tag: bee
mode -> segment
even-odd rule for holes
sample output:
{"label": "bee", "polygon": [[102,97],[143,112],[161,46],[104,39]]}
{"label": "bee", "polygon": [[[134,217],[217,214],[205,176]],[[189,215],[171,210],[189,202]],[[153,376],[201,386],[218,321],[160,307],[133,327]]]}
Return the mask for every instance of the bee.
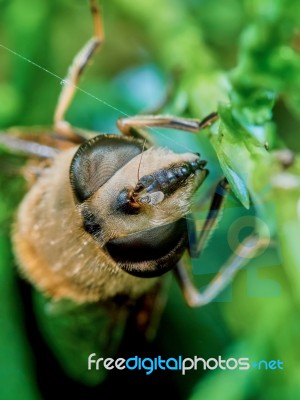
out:
{"label": "bee", "polygon": [[[169,116],[138,116],[119,119],[117,124],[121,134],[102,134],[81,130],[70,125],[65,119],[65,115],[75,93],[79,79],[90,59],[102,43],[104,38],[100,10],[95,0],[89,0],[94,26],[94,35],[76,56],[68,72],[56,107],[53,133],[20,135],[1,135],[1,144],[34,157],[38,162],[27,167],[33,181],[18,210],[12,233],[14,253],[22,275],[47,299],[51,299],[53,312],[65,316],[71,304],[72,312],[92,305],[99,313],[100,307],[108,311],[110,318],[125,321],[131,315],[139,329],[147,331],[160,302],[160,290],[165,272],[173,270],[187,304],[192,307],[202,306],[213,300],[244,264],[251,253],[257,250],[261,244],[255,236],[251,236],[241,245],[204,292],[200,293],[194,286],[182,261],[183,254],[187,249],[191,256],[199,255],[216,223],[230,187],[225,177],[216,186],[206,221],[199,236],[194,232],[188,232],[186,218],[190,213],[194,195],[208,175],[207,163],[196,153],[178,154],[166,148],[155,146],[145,129],[153,127],[172,128],[196,133],[207,128],[218,119],[217,113],[213,112],[203,120],[180,118]],[[102,347],[110,354],[108,344],[103,342]]]}

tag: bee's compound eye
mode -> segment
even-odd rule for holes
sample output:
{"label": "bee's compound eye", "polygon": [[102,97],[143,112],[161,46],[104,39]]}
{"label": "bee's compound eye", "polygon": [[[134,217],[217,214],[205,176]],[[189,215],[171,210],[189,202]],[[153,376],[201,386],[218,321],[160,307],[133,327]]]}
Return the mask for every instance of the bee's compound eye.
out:
{"label": "bee's compound eye", "polygon": [[118,264],[120,268],[132,275],[147,278],[161,275],[171,269],[181,257],[184,250],[187,244],[186,220],[182,219],[175,222],[135,233],[110,240],[106,245],[106,249],[109,254]]}
{"label": "bee's compound eye", "polygon": [[137,141],[123,137],[111,135],[99,135],[81,145],[73,158],[70,169],[70,177],[71,185],[77,201],[82,202],[89,198],[93,194],[117,172],[121,168],[129,162],[133,158],[142,152],[143,144]]}

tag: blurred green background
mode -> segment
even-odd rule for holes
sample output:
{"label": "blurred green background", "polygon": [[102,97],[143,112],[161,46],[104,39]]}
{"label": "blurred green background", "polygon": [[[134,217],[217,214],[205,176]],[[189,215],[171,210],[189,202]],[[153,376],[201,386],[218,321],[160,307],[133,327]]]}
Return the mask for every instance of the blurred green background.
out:
{"label": "blurred green background", "polygon": [[[300,170],[298,158],[300,119],[300,3],[296,0],[138,0],[102,0],[106,41],[94,59],[80,83],[79,91],[66,116],[73,125],[103,132],[116,132],[115,120],[121,116],[149,112],[160,107],[160,112],[200,119],[218,108],[221,117],[219,123],[209,132],[197,135],[159,130],[153,132],[159,143],[178,151],[198,151],[209,161],[210,175],[199,195],[199,199],[224,172],[234,188],[226,204],[223,218],[200,260],[192,260],[192,270],[198,287],[205,286],[232,251],[228,232],[239,240],[250,232],[240,218],[254,215],[263,220],[274,243],[264,253],[250,261],[228,289],[211,304],[193,311],[187,307],[176,284],[172,281],[167,304],[154,343],[140,345],[128,341],[128,354],[170,357],[249,357],[251,364],[263,360],[282,360],[284,369],[269,369],[189,371],[183,377],[178,371],[156,372],[149,376],[144,374],[114,375],[97,387],[85,388],[64,375],[32,332],[36,327],[25,300],[28,290],[18,279],[9,240],[14,211],[25,190],[24,183],[18,172],[25,159],[0,151],[0,203],[0,399],[35,399],[53,398],[63,384],[74,398],[110,398],[130,388],[132,398],[160,397],[164,386],[173,399],[246,400],[298,399],[300,395],[300,258],[298,251],[300,232]],[[3,132],[11,126],[51,126],[53,114],[63,79],[73,57],[92,34],[92,25],[87,2],[82,0],[0,0],[0,128]],[[295,162],[290,168],[283,168],[274,152],[287,147],[296,153]],[[196,220],[203,221],[205,213],[196,214]],[[44,367],[39,371],[44,356]]]}

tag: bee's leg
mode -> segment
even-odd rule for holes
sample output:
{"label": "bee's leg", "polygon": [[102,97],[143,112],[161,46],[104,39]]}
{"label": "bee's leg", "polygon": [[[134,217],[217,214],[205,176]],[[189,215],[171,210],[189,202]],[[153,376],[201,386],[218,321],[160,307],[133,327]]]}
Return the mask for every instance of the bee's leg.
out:
{"label": "bee's leg", "polygon": [[14,137],[12,134],[8,134],[0,132],[0,146],[6,147],[6,149],[15,153],[19,153],[26,156],[35,156],[41,158],[51,158],[55,157],[58,153],[60,151],[53,147],[30,140],[23,139],[18,137]]}
{"label": "bee's leg", "polygon": [[182,291],[187,304],[191,307],[201,307],[213,301],[232,280],[239,270],[243,268],[251,258],[253,258],[262,249],[267,247],[270,239],[260,238],[255,235],[250,235],[238,246],[234,253],[221,268],[217,274],[201,294],[192,282],[182,262],[178,263],[175,268],[174,272]]}
{"label": "bee's leg", "polygon": [[[235,249],[234,253],[221,268],[219,272],[202,293],[199,292],[190,279],[188,274],[182,262],[178,263],[174,270],[175,275],[183,292],[187,304],[192,307],[199,307],[209,303],[230,283],[238,271],[246,265],[248,261],[256,255],[259,250],[268,246],[270,239],[260,238],[254,234],[249,236]],[[218,184],[213,197],[207,217],[198,238],[195,231],[188,236],[193,240],[190,244],[190,253],[191,257],[199,257],[219,219],[226,197],[229,191],[229,185],[225,177]]]}
{"label": "bee's leg", "polygon": [[77,132],[74,129],[74,134],[71,141],[63,135],[55,133],[51,129],[20,127],[13,127],[4,132],[0,131],[0,148],[4,148],[7,152],[20,155],[26,157],[44,159],[52,159],[61,151],[71,148],[76,144],[79,144],[83,142],[83,137],[75,136]]}
{"label": "bee's leg", "polygon": [[74,133],[69,123],[65,119],[65,114],[73,98],[81,75],[88,63],[88,62],[94,54],[98,47],[102,44],[104,37],[103,26],[100,11],[98,6],[96,0],[90,0],[90,6],[93,19],[94,31],[94,35],[79,52],[75,57],[68,71],[67,76],[63,82],[64,83],[63,88],[59,97],[54,116],[54,127],[56,131],[68,138],[73,139]]}
{"label": "bee's leg", "polygon": [[208,213],[205,220],[204,224],[201,229],[200,237],[195,237],[194,242],[190,242],[190,249],[189,249],[191,257],[199,257],[201,253],[218,222],[220,218],[223,207],[228,194],[230,190],[229,184],[226,178],[222,178],[217,185],[215,189]]}
{"label": "bee's leg", "polygon": [[179,118],[171,116],[163,116],[159,115],[155,116],[152,115],[148,116],[140,116],[124,118],[119,119],[117,123],[118,127],[123,134],[127,136],[132,136],[141,138],[145,138],[147,141],[151,143],[151,140],[148,136],[142,129],[152,128],[153,127],[168,128],[190,132],[197,133],[202,130],[208,127],[216,121],[218,117],[217,113],[213,112],[202,120],[194,119],[183,118]]}

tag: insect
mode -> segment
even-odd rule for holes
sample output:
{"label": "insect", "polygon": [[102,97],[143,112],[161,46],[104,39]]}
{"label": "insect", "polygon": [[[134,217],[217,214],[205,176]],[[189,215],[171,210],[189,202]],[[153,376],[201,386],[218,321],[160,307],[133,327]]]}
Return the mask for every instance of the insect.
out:
{"label": "insect", "polygon": [[[22,274],[41,292],[53,301],[54,306],[66,300],[77,305],[101,305],[119,316],[124,308],[134,308],[136,324],[145,330],[149,327],[162,283],[161,276],[170,270],[174,272],[188,306],[195,307],[207,304],[220,292],[245,263],[248,256],[262,245],[253,234],[241,245],[204,292],[199,293],[192,283],[186,269],[181,260],[184,252],[188,249],[191,255],[199,255],[217,221],[229,189],[228,181],[224,177],[216,187],[209,212],[201,234],[197,237],[196,233],[188,234],[185,217],[190,213],[193,197],[207,176],[206,162],[198,154],[190,153],[178,154],[168,149],[154,146],[150,137],[142,130],[153,127],[167,127],[197,133],[213,124],[219,118],[214,112],[202,120],[178,118],[167,116],[140,116],[119,119],[118,126],[123,135],[109,135],[79,130],[65,121],[65,114],[75,93],[78,81],[89,60],[104,40],[100,12],[95,0],[90,0],[94,24],[94,36],[75,57],[64,83],[54,116],[54,133],[45,135],[41,138],[33,134],[26,137],[1,135],[2,144],[33,156],[39,161],[34,168],[34,182],[20,205],[13,230],[13,244],[16,258]],[[187,243],[190,236],[196,239],[191,243]]]}

